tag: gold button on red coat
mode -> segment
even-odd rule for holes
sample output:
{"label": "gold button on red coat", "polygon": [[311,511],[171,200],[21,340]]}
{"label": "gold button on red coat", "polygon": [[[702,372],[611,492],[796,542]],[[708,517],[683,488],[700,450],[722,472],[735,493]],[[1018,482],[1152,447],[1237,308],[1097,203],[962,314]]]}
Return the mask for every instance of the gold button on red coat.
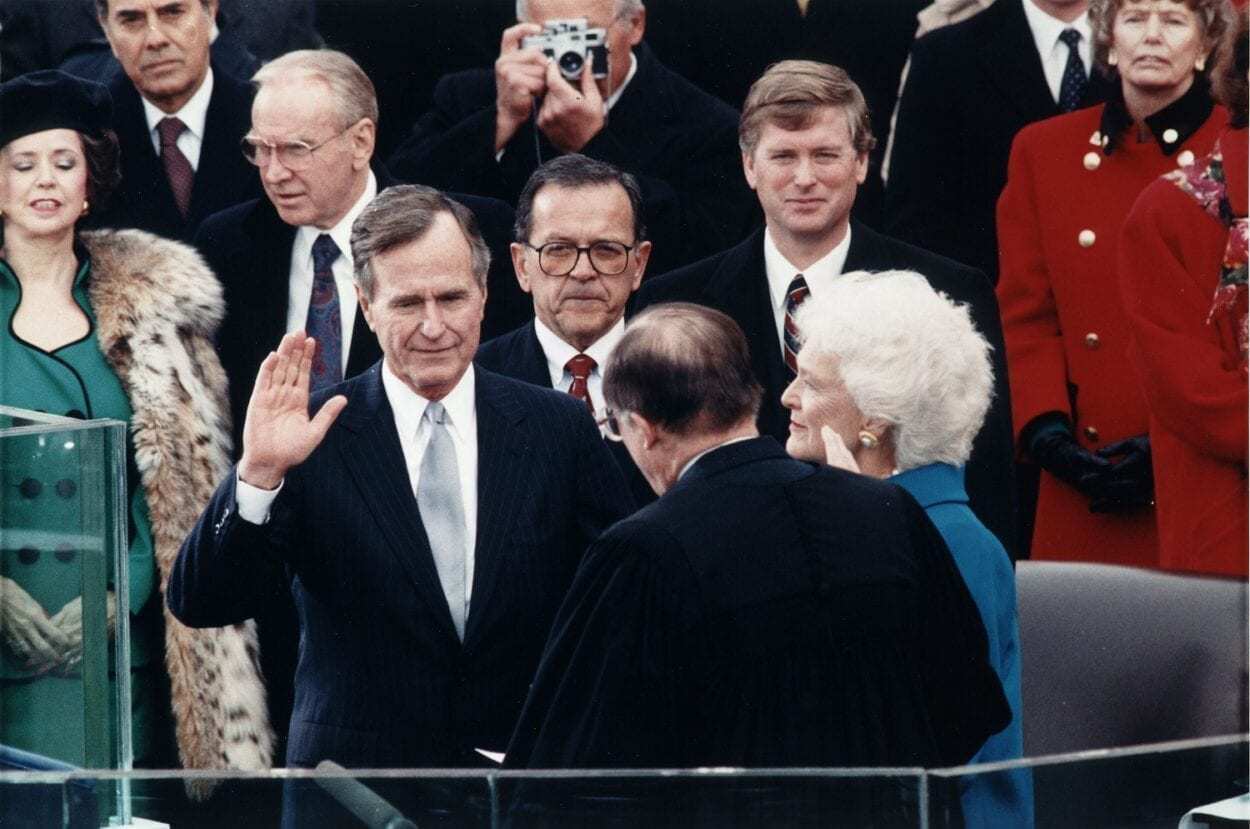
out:
{"label": "gold button on red coat", "polygon": [[1177,130],[1173,128],[1168,128],[1162,133],[1163,140],[1167,143],[1175,143],[1179,138],[1179,134]]}
{"label": "gold button on red coat", "polygon": [[1195,159],[1194,153],[1189,150],[1185,150],[1178,154],[1177,159],[1178,166],[1185,167],[1192,165]]}
{"label": "gold button on red coat", "polygon": [[1097,349],[1100,345],[1100,338],[1097,333],[1093,332],[1085,334],[1084,341],[1087,348],[1091,350]]}
{"label": "gold button on red coat", "polygon": [[1086,426],[1084,429],[1084,434],[1087,439],[1092,442],[1097,442],[1099,439],[1099,433],[1096,427],[1092,426]]}
{"label": "gold button on red coat", "polygon": [[1101,163],[1101,159],[1098,153],[1092,151],[1085,154],[1083,158],[1083,165],[1086,170],[1092,171],[1097,169]]}
{"label": "gold button on red coat", "polygon": [[1081,247],[1086,248],[1092,247],[1096,240],[1096,233],[1091,229],[1082,229],[1078,235],[1078,243]]}

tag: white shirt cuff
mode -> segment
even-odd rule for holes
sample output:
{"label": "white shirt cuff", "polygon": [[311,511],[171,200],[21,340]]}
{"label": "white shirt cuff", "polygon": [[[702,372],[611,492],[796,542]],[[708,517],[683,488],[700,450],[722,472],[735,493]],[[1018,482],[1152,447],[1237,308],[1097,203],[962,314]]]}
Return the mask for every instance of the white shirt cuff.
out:
{"label": "white shirt cuff", "polygon": [[267,490],[256,487],[242,480],[236,470],[236,492],[235,496],[237,513],[244,520],[257,525],[262,525],[268,522],[272,505],[278,494],[281,490],[284,482],[280,482],[277,488],[271,490]]}

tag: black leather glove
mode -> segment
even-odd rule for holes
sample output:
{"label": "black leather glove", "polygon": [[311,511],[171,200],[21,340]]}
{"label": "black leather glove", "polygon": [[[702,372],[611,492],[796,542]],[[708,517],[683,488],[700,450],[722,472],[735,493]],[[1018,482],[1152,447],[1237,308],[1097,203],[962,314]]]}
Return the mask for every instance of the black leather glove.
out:
{"label": "black leather glove", "polygon": [[1113,465],[1111,461],[1081,447],[1072,433],[1066,422],[1055,417],[1030,426],[1026,444],[1029,453],[1036,463],[1052,475],[1077,489],[1091,499],[1095,493],[1087,487],[1095,483],[1100,475],[1109,471]]}
{"label": "black leather glove", "polygon": [[1102,448],[1096,453],[1098,457],[1112,461],[1111,469],[1097,475],[1087,483],[1091,496],[1090,512],[1126,512],[1146,507],[1154,501],[1153,474],[1149,436],[1144,434],[1121,440]]}

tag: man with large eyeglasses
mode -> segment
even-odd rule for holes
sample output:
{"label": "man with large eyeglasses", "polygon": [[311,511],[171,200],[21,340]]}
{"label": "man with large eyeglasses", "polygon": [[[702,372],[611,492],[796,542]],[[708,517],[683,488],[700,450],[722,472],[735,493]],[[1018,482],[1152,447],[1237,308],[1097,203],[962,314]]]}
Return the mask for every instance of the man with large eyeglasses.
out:
{"label": "man with large eyeglasses", "polygon": [[[475,361],[485,368],[533,384],[563,390],[582,400],[598,419],[607,411],[602,394],[602,366],[623,334],[626,303],[642,281],[652,249],[641,218],[641,191],[634,177],[610,165],[579,154],[569,154],[548,162],[536,170],[522,191],[516,211],[515,241],[511,247],[512,265],[521,288],[532,296],[535,319],[511,332],[482,345]],[[614,442],[611,447],[639,504],[648,503],[656,497],[623,448]]]}

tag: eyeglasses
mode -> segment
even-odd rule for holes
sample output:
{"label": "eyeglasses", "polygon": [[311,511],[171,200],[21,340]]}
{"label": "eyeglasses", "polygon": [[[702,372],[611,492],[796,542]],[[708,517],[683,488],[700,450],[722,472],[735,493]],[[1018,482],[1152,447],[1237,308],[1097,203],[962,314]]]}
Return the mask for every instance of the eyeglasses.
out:
{"label": "eyeglasses", "polygon": [[313,153],[343,135],[356,124],[351,124],[329,138],[315,145],[310,145],[302,141],[276,143],[251,136],[245,136],[241,142],[241,149],[244,156],[249,162],[259,167],[264,167],[269,164],[271,156],[275,155],[282,166],[290,170],[299,171],[306,169],[311,165]]}
{"label": "eyeglasses", "polygon": [[596,419],[596,423],[600,428],[602,434],[608,439],[615,442],[620,442],[624,440],[620,430],[621,420],[625,412],[617,412],[611,408],[605,408],[603,416]]}
{"label": "eyeglasses", "polygon": [[612,241],[598,241],[588,246],[579,246],[566,242],[557,241],[535,246],[527,242],[525,246],[539,253],[539,268],[548,276],[566,276],[574,270],[582,254],[586,254],[593,269],[599,274],[605,276],[620,275],[627,267],[630,253],[635,247]]}

